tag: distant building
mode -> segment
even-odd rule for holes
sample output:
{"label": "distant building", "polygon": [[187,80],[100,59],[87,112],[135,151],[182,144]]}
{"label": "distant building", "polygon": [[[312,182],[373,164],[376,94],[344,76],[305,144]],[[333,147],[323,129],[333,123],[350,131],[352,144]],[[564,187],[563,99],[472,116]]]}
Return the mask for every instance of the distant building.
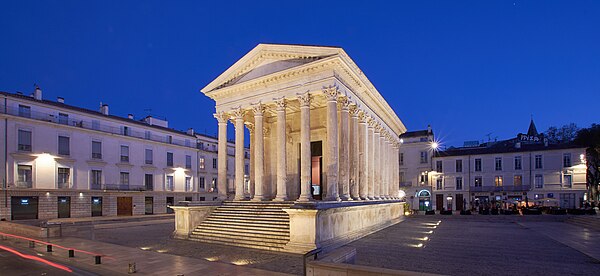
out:
{"label": "distant building", "polygon": [[433,207],[437,210],[461,210],[482,205],[494,205],[523,204],[528,200],[531,204],[569,208],[582,208],[586,190],[586,166],[582,158],[586,148],[571,144],[551,144],[543,135],[538,133],[532,119],[527,134],[518,134],[516,138],[500,141],[438,151],[433,158],[429,180],[433,196]]}
{"label": "distant building", "polygon": [[427,130],[412,131],[406,132],[399,136],[401,140],[401,145],[399,151],[399,182],[400,188],[405,194],[406,201],[412,210],[428,210],[432,208],[431,187],[428,178],[431,171],[431,159],[434,152],[432,145],[434,141],[434,135],[430,125]]}
{"label": "distant building", "polygon": [[[99,112],[66,104],[63,98],[52,101],[43,99],[41,89],[37,88],[32,96],[0,92],[0,135],[3,141],[0,146],[0,159],[4,165],[0,172],[3,190],[0,199],[0,219],[45,219],[73,217],[156,214],[169,212],[167,206],[183,200],[213,200],[217,195],[217,138],[197,134],[190,128],[186,133],[169,128],[166,120],[149,116],[140,120],[134,119],[133,115],[122,117],[110,115],[108,105],[101,105]],[[227,189],[233,191],[234,143],[228,142]],[[245,172],[248,176],[249,153],[246,148]]]}

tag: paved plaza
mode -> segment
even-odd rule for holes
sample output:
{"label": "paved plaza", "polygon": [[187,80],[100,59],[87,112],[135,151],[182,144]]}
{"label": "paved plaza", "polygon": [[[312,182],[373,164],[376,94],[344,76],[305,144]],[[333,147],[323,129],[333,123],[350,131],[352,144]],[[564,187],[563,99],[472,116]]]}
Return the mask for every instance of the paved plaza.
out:
{"label": "paved plaza", "polygon": [[[412,271],[456,275],[513,275],[517,274],[540,275],[592,275],[600,273],[600,233],[563,222],[566,217],[548,216],[475,216],[420,216],[410,217],[398,224],[349,244],[357,249],[356,264]],[[167,220],[162,219],[157,221],[106,224],[96,225],[93,231],[79,231],[79,237],[134,248],[138,250],[200,259],[222,264],[234,264],[245,267],[299,275],[302,274],[303,264],[301,256],[195,242],[168,238],[175,226]]]}

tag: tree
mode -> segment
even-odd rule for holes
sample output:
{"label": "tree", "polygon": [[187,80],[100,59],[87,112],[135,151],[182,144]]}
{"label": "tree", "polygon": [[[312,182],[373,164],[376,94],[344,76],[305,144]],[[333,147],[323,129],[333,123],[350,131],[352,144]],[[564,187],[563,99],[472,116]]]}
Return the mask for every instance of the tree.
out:
{"label": "tree", "polygon": [[587,147],[585,156],[587,169],[586,170],[586,184],[588,189],[589,201],[595,202],[597,206],[600,200],[599,194],[600,178],[600,124],[593,124],[590,128],[581,129],[577,134],[577,136],[574,142],[577,144]]}
{"label": "tree", "polygon": [[575,123],[570,123],[558,128],[554,126],[549,127],[545,134],[545,135],[551,143],[565,143],[572,142],[576,137],[578,133],[579,129]]}

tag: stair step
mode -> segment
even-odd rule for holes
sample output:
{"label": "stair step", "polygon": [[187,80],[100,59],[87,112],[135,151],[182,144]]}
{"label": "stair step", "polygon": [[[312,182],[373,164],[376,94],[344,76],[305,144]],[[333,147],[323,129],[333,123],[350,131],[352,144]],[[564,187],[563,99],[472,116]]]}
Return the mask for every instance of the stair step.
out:
{"label": "stair step", "polygon": [[270,216],[262,215],[258,216],[249,214],[222,214],[220,213],[216,214],[214,213],[209,216],[212,218],[227,218],[248,219],[258,219],[267,221],[289,221],[289,217],[285,216]]}
{"label": "stair step", "polygon": [[218,241],[234,245],[252,245],[257,246],[272,247],[276,247],[283,248],[287,242],[273,242],[255,241],[239,239],[231,238],[227,238],[215,237],[208,236],[204,237],[193,237],[191,238],[204,241],[208,240],[213,241]]}
{"label": "stair step", "polygon": [[265,215],[272,215],[276,216],[289,217],[287,213],[283,212],[269,211],[258,211],[240,210],[226,210],[220,209],[222,210],[216,209],[218,210],[213,211],[213,214],[241,214],[258,215],[256,216]]}
{"label": "stair step", "polygon": [[240,247],[257,249],[273,251],[283,251],[283,246],[272,247],[266,246],[255,245],[247,244],[233,244],[229,242],[220,241],[216,240],[207,240],[191,238],[190,240],[193,240],[206,243],[218,244],[232,246],[236,246]]}
{"label": "stair step", "polygon": [[193,231],[193,233],[228,233],[232,235],[260,236],[267,236],[287,238],[289,237],[289,232],[281,231],[269,231],[253,229],[248,229],[226,228],[228,229],[221,228],[217,228],[209,226],[197,226]]}
{"label": "stair step", "polygon": [[198,238],[208,236],[212,237],[233,238],[247,240],[259,241],[276,242],[282,242],[287,243],[289,240],[289,236],[284,236],[262,235],[249,235],[246,233],[239,233],[235,234],[227,232],[228,233],[222,232],[208,232],[204,231],[200,232],[194,232],[189,236]]}
{"label": "stair step", "polygon": [[257,224],[278,225],[285,225],[289,226],[289,220],[264,220],[261,218],[252,218],[222,217],[215,217],[211,216],[204,221],[214,221],[226,223],[231,222],[240,223]]}
{"label": "stair step", "polygon": [[259,224],[243,223],[229,222],[211,221],[207,221],[209,220],[205,221],[200,225],[210,225],[218,227],[228,228],[253,229],[261,229],[271,231],[284,231],[289,232],[289,225],[271,225]]}

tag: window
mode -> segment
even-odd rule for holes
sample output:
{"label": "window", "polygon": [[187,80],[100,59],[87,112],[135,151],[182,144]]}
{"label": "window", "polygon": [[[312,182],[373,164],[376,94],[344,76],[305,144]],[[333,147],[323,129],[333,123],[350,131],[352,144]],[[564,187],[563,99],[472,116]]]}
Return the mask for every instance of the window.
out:
{"label": "window", "polygon": [[58,154],[61,155],[69,155],[70,153],[70,137],[60,136],[58,138]]}
{"label": "window", "polygon": [[204,177],[200,177],[199,180],[199,189],[205,189],[205,179]]}
{"label": "window", "polygon": [[495,170],[497,171],[501,171],[502,169],[502,158],[500,157],[496,157],[495,160]]}
{"label": "window", "polygon": [[442,162],[443,161],[439,160],[437,161],[436,162],[436,172],[441,173],[443,172]]}
{"label": "window", "polygon": [[58,168],[58,179],[57,184],[59,189],[69,188],[70,180],[70,168]]}
{"label": "window", "polygon": [[571,167],[572,165],[571,159],[571,155],[570,153],[567,153],[563,154],[563,167]]}
{"label": "window", "polygon": [[93,120],[92,123],[92,129],[95,130],[100,130],[100,122],[96,120]]}
{"label": "window", "polygon": [[68,114],[63,113],[59,113],[58,116],[58,120],[59,124],[69,125],[68,124],[68,118],[69,118]]}
{"label": "window", "polygon": [[145,164],[151,165],[152,163],[153,165],[153,150],[151,149],[145,149]]}
{"label": "window", "polygon": [[166,190],[169,191],[173,191],[174,189],[174,185],[173,181],[174,179],[172,175],[167,175],[166,178]]}
{"label": "window", "polygon": [[483,181],[482,182],[482,177],[480,176],[476,176],[474,179],[474,186],[477,187],[482,187]]}
{"label": "window", "polygon": [[213,169],[217,169],[217,158],[213,158],[213,167],[212,165]]}
{"label": "window", "polygon": [[122,126],[122,132],[121,134],[126,136],[130,136],[130,128],[127,126]]}
{"label": "window", "polygon": [[90,183],[91,189],[96,190],[101,189],[102,170],[91,170],[90,175]]}
{"label": "window", "polygon": [[23,105],[19,105],[19,116],[24,117],[31,118],[31,107]]}
{"label": "window", "polygon": [[522,168],[522,157],[520,156],[515,156],[514,159],[514,169],[517,170],[521,170]]}
{"label": "window", "polygon": [[214,191],[218,190],[216,189],[217,185],[217,178],[213,178],[211,184],[212,182],[210,189],[211,187],[210,191],[211,193],[214,189]]}
{"label": "window", "polygon": [[402,165],[400,166],[404,165],[404,153],[400,153],[399,160],[399,165]]}
{"label": "window", "polygon": [[475,159],[475,171],[479,172],[480,171],[481,171],[482,166],[481,159]]}
{"label": "window", "polygon": [[144,178],[144,182],[145,190],[149,191],[153,191],[153,174],[145,174]]}
{"label": "window", "polygon": [[426,172],[421,172],[419,179],[419,181],[421,184],[425,184],[428,183],[428,173]]}
{"label": "window", "polygon": [[127,185],[128,187],[129,183],[129,172],[121,172],[120,175],[120,184],[123,185]]}
{"label": "window", "polygon": [[535,188],[543,188],[544,183],[543,182],[543,175],[540,174],[536,174],[535,177],[534,182]]}
{"label": "window", "polygon": [[402,171],[400,172],[399,173],[399,181],[400,183],[405,182],[405,173],[406,172]]}
{"label": "window", "polygon": [[191,157],[190,155],[186,155],[185,158],[186,162],[185,160],[186,164],[186,169],[191,169],[192,167],[192,162]]}
{"label": "window", "polygon": [[542,159],[542,155],[535,155],[535,169],[542,169],[543,167]]}
{"label": "window", "polygon": [[462,177],[457,177],[456,180],[456,190],[462,190],[463,188],[463,181]]}
{"label": "window", "polygon": [[427,163],[428,161],[428,153],[425,151],[421,151],[420,154],[420,163]]}
{"label": "window", "polygon": [[151,138],[151,132],[149,131],[145,131],[145,139],[150,140]]}
{"label": "window", "polygon": [[496,187],[500,187],[503,186],[503,177],[501,176],[495,176],[495,185]]}
{"label": "window", "polygon": [[564,187],[569,188],[573,187],[572,186],[572,175],[568,174],[564,174],[566,175],[563,175],[563,183]]}
{"label": "window", "polygon": [[462,160],[456,160],[456,172],[462,172],[462,164],[463,166]]}
{"label": "window", "polygon": [[32,188],[32,166],[30,165],[18,165],[17,168],[17,174],[18,174],[16,186],[19,188]]}
{"label": "window", "polygon": [[191,177],[187,176],[185,178],[185,191],[192,191],[191,181]]}
{"label": "window", "polygon": [[443,189],[443,180],[440,176],[440,178],[437,178],[436,181],[436,189],[440,190]]}
{"label": "window", "polygon": [[102,159],[102,146],[101,142],[97,141],[92,141],[92,159]]}
{"label": "window", "polygon": [[21,151],[25,151],[30,152],[32,151],[31,140],[31,133],[30,131],[22,130],[18,130],[18,150]]}
{"label": "window", "polygon": [[202,150],[204,150],[204,144],[202,142],[198,141],[196,143],[196,148]]}
{"label": "window", "polygon": [[129,162],[129,147],[124,145],[121,145],[120,161],[123,162]]}
{"label": "window", "polygon": [[513,181],[513,185],[516,186],[521,186],[522,184],[522,175],[515,175]]}
{"label": "window", "polygon": [[169,152],[167,152],[167,166],[172,167],[173,165],[173,153]]}
{"label": "window", "polygon": [[204,157],[200,157],[199,160],[199,169],[205,169],[205,159]]}
{"label": "window", "polygon": [[173,140],[173,137],[171,135],[167,135],[166,139],[167,143],[172,144]]}

